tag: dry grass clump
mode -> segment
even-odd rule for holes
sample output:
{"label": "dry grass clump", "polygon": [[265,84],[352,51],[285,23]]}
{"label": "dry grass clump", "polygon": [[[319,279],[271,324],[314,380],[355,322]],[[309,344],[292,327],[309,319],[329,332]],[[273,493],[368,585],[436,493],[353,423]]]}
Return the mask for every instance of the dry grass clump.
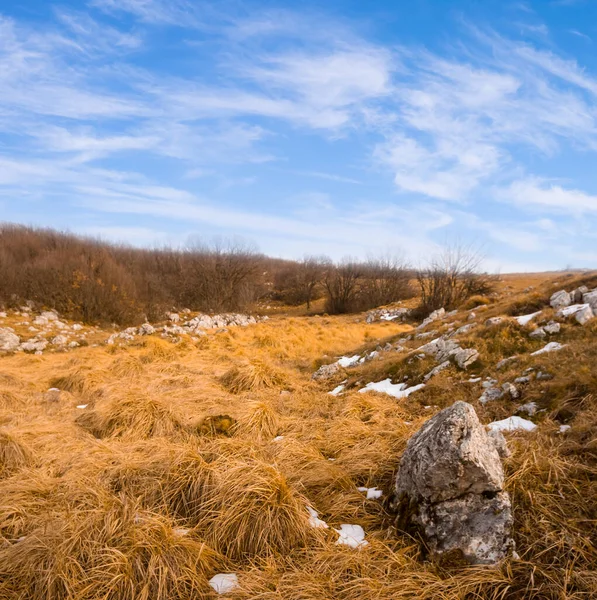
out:
{"label": "dry grass clump", "polygon": [[239,420],[238,425],[239,431],[253,439],[260,441],[274,438],[278,433],[280,426],[280,415],[268,401],[255,401],[248,404],[244,413]]}
{"label": "dry grass clump", "polygon": [[16,437],[6,431],[0,430],[0,478],[5,477],[24,467],[31,465],[33,461],[33,455],[29,448]]}
{"label": "dry grass clump", "polygon": [[284,554],[305,546],[314,534],[308,523],[307,501],[290,486],[283,475],[275,468],[260,460],[224,460],[213,465],[217,474],[213,496],[206,505],[207,515],[202,528],[206,539],[213,547],[232,559],[241,560]]}
{"label": "dry grass clump", "polygon": [[485,306],[490,304],[495,301],[495,300],[487,296],[479,295],[474,295],[467,299],[467,301],[459,308],[462,310],[468,310],[473,309],[479,306]]}
{"label": "dry grass clump", "polygon": [[169,600],[210,597],[207,577],[221,561],[216,553],[192,532],[188,534],[177,529],[174,523],[163,516],[142,511],[137,504],[97,493],[94,498],[98,505],[78,507],[72,502],[70,510],[59,515],[49,515],[21,538],[0,549],[0,598],[26,598],[30,600],[93,599],[129,600],[146,599]]}
{"label": "dry grass clump", "polygon": [[281,370],[277,368],[268,361],[261,359],[252,359],[247,361],[240,365],[234,366],[221,377],[221,381],[228,391],[235,394],[267,388],[271,388],[285,383],[285,377]]}
{"label": "dry grass clump", "polygon": [[173,407],[161,399],[149,397],[143,397],[135,395],[121,400],[114,400],[103,413],[90,411],[76,420],[81,426],[86,428],[97,437],[103,438],[112,437],[126,437],[134,439],[146,439],[154,437],[178,437],[187,430],[181,418]]}

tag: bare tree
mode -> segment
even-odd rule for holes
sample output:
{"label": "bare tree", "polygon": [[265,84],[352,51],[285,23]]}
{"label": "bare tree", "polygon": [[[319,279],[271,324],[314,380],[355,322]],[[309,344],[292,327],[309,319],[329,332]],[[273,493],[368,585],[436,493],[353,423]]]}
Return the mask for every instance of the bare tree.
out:
{"label": "bare tree", "polygon": [[421,293],[421,311],[429,312],[441,308],[451,309],[460,305],[468,298],[474,295],[489,293],[493,289],[496,278],[479,271],[484,255],[476,248],[457,245],[446,246],[443,252],[433,258],[428,266],[418,271],[417,278]]}
{"label": "bare tree", "polygon": [[327,312],[331,314],[342,314],[353,311],[358,293],[358,283],[363,274],[364,269],[362,264],[351,258],[346,258],[338,265],[329,265],[324,276],[324,286],[328,295],[326,306]]}

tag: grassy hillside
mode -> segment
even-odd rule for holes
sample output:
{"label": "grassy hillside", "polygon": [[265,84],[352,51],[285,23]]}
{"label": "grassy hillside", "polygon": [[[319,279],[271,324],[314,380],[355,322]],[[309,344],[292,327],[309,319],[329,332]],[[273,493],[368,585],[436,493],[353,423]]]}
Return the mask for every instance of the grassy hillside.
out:
{"label": "grassy hillside", "polygon": [[[120,345],[103,343],[111,332],[89,328],[89,345],[40,355],[10,354],[0,357],[0,599],[168,600],[217,597],[207,582],[217,573],[236,573],[239,585],[227,598],[272,600],[491,599],[505,598],[582,599],[597,598],[597,318],[582,327],[572,319],[557,318],[547,302],[553,290],[578,286],[581,277],[559,277],[558,284],[537,275],[529,280],[504,281],[498,296],[483,308],[458,312],[416,330],[417,323],[365,322],[364,315],[325,317],[274,316],[266,322],[173,342],[151,334]],[[536,413],[521,415],[539,425],[533,432],[506,433],[513,456],[506,460],[507,488],[513,497],[517,556],[497,569],[437,566],[427,561],[417,541],[395,531],[390,499],[400,457],[410,436],[433,414],[457,400],[471,401],[484,424],[513,415],[519,406],[535,402]],[[425,381],[436,361],[417,349],[444,332],[472,323],[471,329],[455,337],[463,348],[477,348],[480,359],[465,371],[452,365]],[[385,380],[427,386],[403,399],[361,390],[367,383]],[[482,383],[491,377],[498,388],[526,374],[530,381],[517,385],[520,398],[508,396],[481,405]],[[312,372],[344,355],[366,356],[377,350],[370,360],[339,371],[328,380],[312,381]],[[341,524],[362,525],[368,545],[359,549],[337,544]],[[554,319],[562,324],[560,333],[546,340],[529,336],[538,324]],[[22,318],[10,312],[0,325],[27,330]],[[531,356],[554,339],[566,346],[559,351]],[[542,310],[528,325],[521,326],[511,317]],[[314,509],[329,528],[313,528],[307,507]],[[369,499],[359,488],[378,488],[383,496]],[[504,316],[498,325],[485,326],[487,318]],[[337,396],[328,393],[339,385],[346,386]],[[518,356],[498,369],[499,360]],[[593,288],[597,279],[585,278]]]}

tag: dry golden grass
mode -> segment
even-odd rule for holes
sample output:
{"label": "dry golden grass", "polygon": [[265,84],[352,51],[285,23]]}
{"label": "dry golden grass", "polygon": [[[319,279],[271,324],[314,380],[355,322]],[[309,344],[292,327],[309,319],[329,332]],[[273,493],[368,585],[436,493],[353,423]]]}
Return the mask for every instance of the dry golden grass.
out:
{"label": "dry golden grass", "polygon": [[[217,597],[206,582],[217,572],[236,572],[241,586],[227,597],[236,600],[385,600],[421,598],[431,600],[587,600],[597,597],[597,323],[584,327],[565,322],[558,340],[568,345],[566,352],[530,357],[529,353],[543,345],[511,320],[489,330],[481,324],[489,316],[521,314],[533,305],[523,281],[478,313],[478,326],[460,339],[463,345],[479,348],[482,360],[466,373],[453,367],[430,380],[425,389],[401,401],[382,394],[357,392],[365,382],[387,378],[417,384],[435,362],[414,357],[419,341],[405,343],[413,352],[383,354],[382,358],[350,370],[346,393],[336,397],[327,393],[337,382],[315,383],[309,377],[318,364],[398,340],[410,327],[394,323],[365,324],[362,317],[274,317],[268,322],[177,344],[150,336],[126,347],[84,347],[70,353],[0,357],[0,600],[185,600]],[[410,436],[436,411],[460,398],[473,404],[484,422],[512,415],[517,404],[508,399],[480,406],[481,385],[467,382],[472,375],[511,381],[530,366],[553,374],[555,378],[524,387],[520,403],[535,401],[540,409],[537,432],[509,435],[513,456],[506,461],[507,487],[513,497],[518,559],[494,568],[441,569],[423,559],[416,541],[396,534],[388,502],[400,457]],[[334,529],[347,522],[364,527],[370,545],[358,551],[337,545]],[[532,278],[532,296],[548,297],[553,282]],[[309,527],[309,505],[331,526],[327,531]],[[367,500],[358,486],[382,488],[383,500]],[[521,359],[496,372],[497,360],[518,353]],[[466,312],[428,329],[466,323]],[[50,402],[44,394],[50,386],[62,389],[58,402]],[[566,435],[557,432],[563,422],[573,427]]]}

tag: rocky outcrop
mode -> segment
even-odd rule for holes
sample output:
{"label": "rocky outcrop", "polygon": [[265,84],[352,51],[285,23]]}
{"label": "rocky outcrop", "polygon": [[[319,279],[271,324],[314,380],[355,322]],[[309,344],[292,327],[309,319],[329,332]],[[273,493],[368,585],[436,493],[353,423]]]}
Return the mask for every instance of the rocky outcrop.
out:
{"label": "rocky outcrop", "polygon": [[0,351],[12,352],[18,349],[20,342],[20,338],[13,332],[7,328],[0,328]]}
{"label": "rocky outcrop", "polygon": [[466,369],[480,358],[477,350],[468,348],[466,349],[461,348],[455,340],[444,337],[440,337],[420,347],[419,351],[434,357],[438,363],[442,363],[451,359],[460,369]]}
{"label": "rocky outcrop", "polygon": [[329,379],[333,377],[340,372],[341,366],[337,363],[322,365],[317,371],[313,373],[311,378],[316,381],[323,381]]}
{"label": "rocky outcrop", "polygon": [[502,437],[490,437],[479,421],[472,406],[460,401],[431,418],[410,440],[401,461],[396,486],[399,514],[397,523],[400,530],[416,529],[421,533],[433,558],[439,560],[459,558],[471,564],[497,564],[509,554],[513,545],[510,535],[512,524],[510,498],[504,490],[504,476],[500,455],[508,453]]}

